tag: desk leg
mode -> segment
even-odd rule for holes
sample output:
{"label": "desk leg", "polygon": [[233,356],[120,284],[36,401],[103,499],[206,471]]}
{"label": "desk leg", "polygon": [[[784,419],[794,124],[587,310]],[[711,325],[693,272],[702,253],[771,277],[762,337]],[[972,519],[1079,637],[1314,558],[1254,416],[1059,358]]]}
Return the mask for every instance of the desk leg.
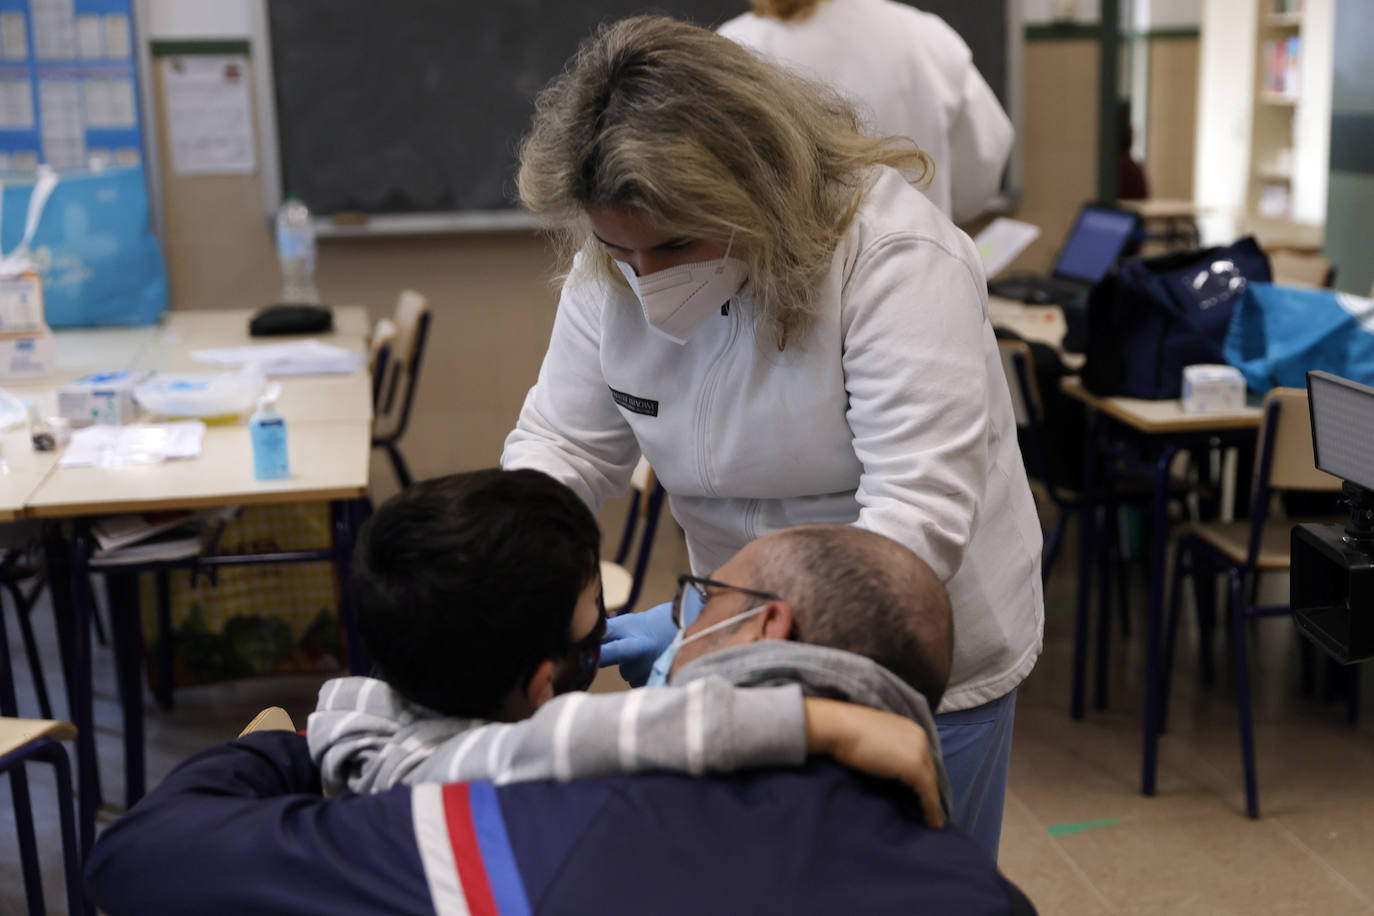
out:
{"label": "desk leg", "polygon": [[116,662],[117,684],[123,720],[125,765],[125,805],[130,808],[142,798],[146,790],[145,733],[143,699],[143,649],[142,622],[138,574],[115,572],[104,574],[110,612],[111,636]]}
{"label": "desk leg", "polygon": [[72,564],[73,545],[64,534],[59,523],[51,523],[46,526],[44,537],[45,558],[55,617],[58,621],[59,638],[65,625],[67,632],[67,645],[63,647],[64,661],[67,667],[69,715],[78,732],[75,740],[78,771],[77,792],[80,847],[83,859],[94,841],[96,813],[101,803],[93,717],[90,603],[86,600],[75,600],[81,588],[89,588],[88,583],[76,582],[76,566],[85,564]]}
{"label": "desk leg", "polygon": [[339,592],[339,612],[346,639],[347,662],[350,673],[354,675],[366,675],[371,667],[359,633],[348,587],[358,519],[366,512],[366,507],[362,500],[348,501],[340,500],[332,503],[331,510],[333,525],[335,560],[340,585]]}
{"label": "desk leg", "polygon": [[1168,545],[1168,509],[1170,467],[1179,447],[1175,444],[1166,442],[1156,463],[1153,493],[1152,544],[1150,555],[1147,620],[1147,651],[1145,713],[1143,726],[1144,742],[1142,772],[1142,794],[1155,795],[1161,696],[1161,637],[1165,567]]}
{"label": "desk leg", "polygon": [[1098,459],[1097,437],[1100,418],[1097,412],[1090,408],[1086,411],[1083,468],[1079,505],[1080,542],[1077,597],[1075,617],[1071,703],[1071,717],[1077,720],[1084,716],[1088,634],[1088,619],[1091,612],[1091,571],[1096,530],[1096,471]]}

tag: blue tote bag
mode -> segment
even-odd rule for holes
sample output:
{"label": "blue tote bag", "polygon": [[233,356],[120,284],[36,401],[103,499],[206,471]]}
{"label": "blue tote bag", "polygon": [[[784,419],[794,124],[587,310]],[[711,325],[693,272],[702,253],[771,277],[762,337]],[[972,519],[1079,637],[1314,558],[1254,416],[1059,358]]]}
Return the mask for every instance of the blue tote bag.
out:
{"label": "blue tote bag", "polygon": [[0,247],[13,259],[26,257],[42,277],[46,319],[50,327],[154,324],[167,307],[167,282],[163,260],[149,223],[148,203],[142,167],[133,166],[61,175],[45,201],[42,188],[35,199],[35,187],[52,178],[4,186],[0,207]]}
{"label": "blue tote bag", "polygon": [[1262,283],[1250,284],[1234,311],[1224,347],[1226,360],[1242,372],[1250,389],[1262,393],[1274,387],[1305,387],[1308,369],[1324,370],[1365,384],[1374,385],[1374,300],[1328,290],[1292,288]]}

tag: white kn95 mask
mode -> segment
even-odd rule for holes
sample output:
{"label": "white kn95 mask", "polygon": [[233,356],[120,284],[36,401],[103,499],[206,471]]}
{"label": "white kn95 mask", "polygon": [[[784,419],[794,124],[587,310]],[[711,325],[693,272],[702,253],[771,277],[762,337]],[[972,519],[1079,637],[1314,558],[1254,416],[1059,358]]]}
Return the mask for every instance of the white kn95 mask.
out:
{"label": "white kn95 mask", "polygon": [[725,257],[717,259],[675,266],[640,277],[636,276],[631,266],[618,260],[614,262],[640,301],[646,322],[656,331],[678,344],[683,344],[708,317],[718,311],[743,285],[747,276],[747,265],[738,259],[730,258],[728,245]]}

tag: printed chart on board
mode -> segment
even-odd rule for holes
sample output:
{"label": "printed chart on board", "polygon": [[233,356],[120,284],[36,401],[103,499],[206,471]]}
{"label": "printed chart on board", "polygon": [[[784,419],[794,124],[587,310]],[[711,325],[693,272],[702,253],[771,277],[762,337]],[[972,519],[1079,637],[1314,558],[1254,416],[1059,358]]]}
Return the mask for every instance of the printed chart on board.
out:
{"label": "printed chart on board", "polygon": [[42,162],[60,170],[84,168],[99,158],[110,164],[137,165],[141,158],[141,138],[131,0],[0,0],[0,175],[31,172]]}

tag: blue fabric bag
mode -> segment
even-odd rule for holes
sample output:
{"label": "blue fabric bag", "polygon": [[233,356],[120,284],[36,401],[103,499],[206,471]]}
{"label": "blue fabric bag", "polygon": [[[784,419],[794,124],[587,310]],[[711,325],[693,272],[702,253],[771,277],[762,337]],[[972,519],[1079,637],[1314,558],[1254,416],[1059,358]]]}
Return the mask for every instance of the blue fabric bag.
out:
{"label": "blue fabric bag", "polygon": [[1178,398],[1182,390],[1182,370],[1190,364],[1223,362],[1222,347],[1230,325],[1233,310],[1250,281],[1270,281],[1269,260],[1249,236],[1225,247],[1126,261],[1093,289],[1088,301],[1086,362],[1081,374],[1084,385],[1096,395],[1156,399]]}
{"label": "blue fabric bag", "polygon": [[133,166],[61,175],[46,202],[35,199],[36,214],[30,212],[36,183],[5,185],[0,203],[0,249],[8,253],[8,260],[26,257],[42,277],[46,319],[50,327],[154,324],[167,308],[168,292],[164,263],[149,222],[148,203],[142,167]]}
{"label": "blue fabric bag", "polygon": [[1225,343],[1225,360],[1242,372],[1250,389],[1263,393],[1274,387],[1305,387],[1307,370],[1322,370],[1366,384],[1374,386],[1374,300],[1328,290],[1295,288],[1260,283],[1251,284],[1235,310]]}

